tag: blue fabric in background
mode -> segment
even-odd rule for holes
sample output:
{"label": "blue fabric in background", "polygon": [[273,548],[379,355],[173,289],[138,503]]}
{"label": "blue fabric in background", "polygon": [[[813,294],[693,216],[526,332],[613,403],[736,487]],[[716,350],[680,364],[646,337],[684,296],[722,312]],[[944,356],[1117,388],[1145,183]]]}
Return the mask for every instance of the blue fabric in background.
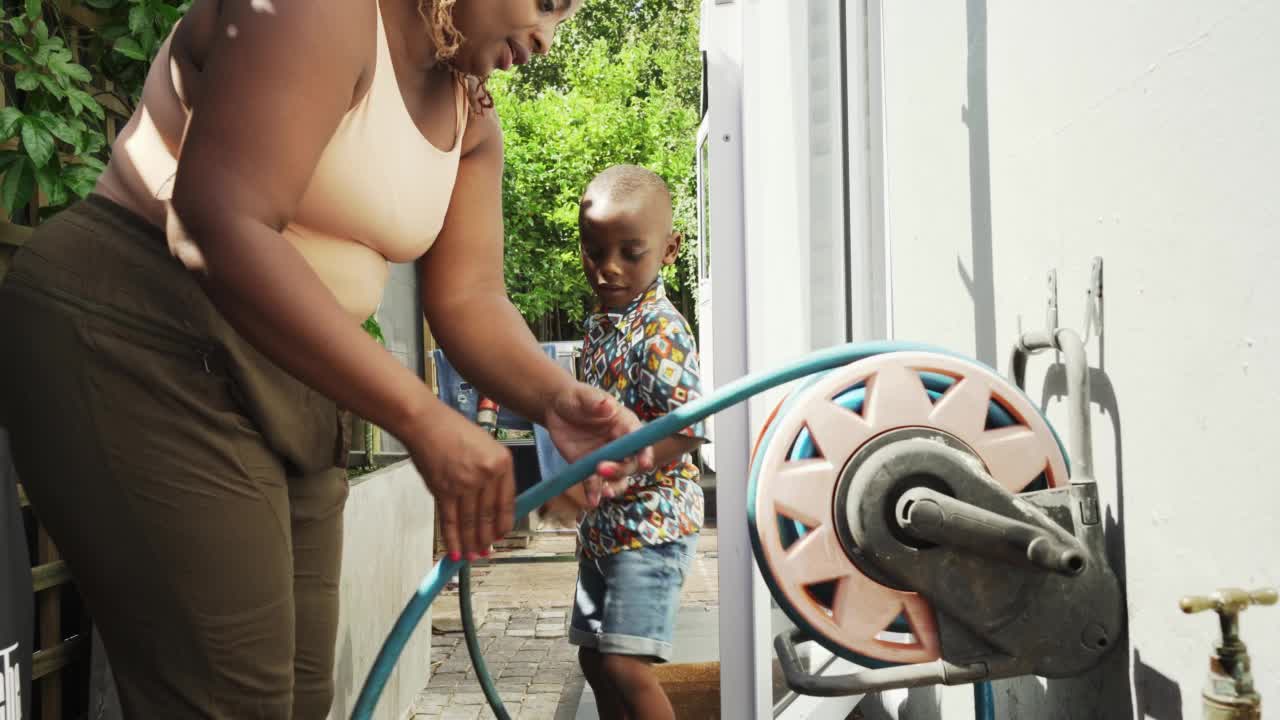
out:
{"label": "blue fabric in background", "polygon": [[[500,407],[498,422],[499,428],[511,430],[533,430],[539,477],[529,479],[519,478],[521,484],[530,486],[542,479],[549,478],[560,472],[568,464],[555,447],[546,429],[504,408]],[[480,396],[478,390],[463,378],[440,349],[433,351],[440,400],[474,422]],[[540,346],[546,355],[564,366],[559,353],[566,346],[576,346],[581,343],[545,343]],[[566,372],[572,372],[571,368],[566,367]]]}
{"label": "blue fabric in background", "polygon": [[[480,397],[478,390],[462,376],[450,362],[441,349],[433,350],[433,357],[435,361],[439,396],[442,401],[474,422]],[[533,427],[529,421],[501,406],[497,423],[500,428],[514,430],[529,430]]]}
{"label": "blue fabric in background", "polygon": [[543,426],[535,425],[534,430],[535,445],[537,453],[540,478],[545,479],[553,477],[561,472],[569,463],[563,458],[554,445],[548,432]]}

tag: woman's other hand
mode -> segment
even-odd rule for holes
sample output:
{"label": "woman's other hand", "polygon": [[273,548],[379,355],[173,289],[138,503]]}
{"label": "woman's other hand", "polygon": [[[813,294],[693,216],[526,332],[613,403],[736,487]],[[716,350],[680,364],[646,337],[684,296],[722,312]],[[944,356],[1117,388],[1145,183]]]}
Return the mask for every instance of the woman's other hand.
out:
{"label": "woman's other hand", "polygon": [[405,438],[412,458],[434,498],[440,515],[441,531],[451,558],[472,560],[487,554],[491,544],[506,535],[514,525],[514,464],[510,451],[481,429],[456,412],[438,412]]}

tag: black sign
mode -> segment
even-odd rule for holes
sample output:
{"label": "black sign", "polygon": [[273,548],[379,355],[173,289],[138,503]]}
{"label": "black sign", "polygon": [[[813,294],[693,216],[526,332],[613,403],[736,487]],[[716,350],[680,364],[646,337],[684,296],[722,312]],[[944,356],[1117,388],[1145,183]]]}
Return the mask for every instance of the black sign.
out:
{"label": "black sign", "polygon": [[25,534],[17,492],[17,477],[10,458],[7,434],[0,428],[0,720],[23,720],[30,717],[34,607],[32,579]]}

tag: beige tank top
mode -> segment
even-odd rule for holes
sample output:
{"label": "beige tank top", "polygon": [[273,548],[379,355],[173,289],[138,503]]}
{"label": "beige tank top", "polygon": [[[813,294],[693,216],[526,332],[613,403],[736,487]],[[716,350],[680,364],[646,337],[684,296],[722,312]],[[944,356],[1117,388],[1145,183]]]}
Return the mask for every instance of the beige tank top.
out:
{"label": "beige tank top", "polygon": [[[468,107],[465,85],[456,84],[456,128],[453,148],[441,151],[424,137],[407,110],[394,73],[381,12],[377,12],[377,53],[372,82],[363,98],[345,115],[322,155],[293,219],[282,234],[292,242],[351,315],[361,320],[377,309],[387,280],[388,262],[412,262],[428,250],[440,232],[456,180],[463,132],[466,126]],[[176,91],[169,52],[172,36],[163,44],[145,82],[140,105],[114,143],[111,162],[95,191],[134,210],[163,228],[167,225],[169,199],[188,112]],[[170,229],[170,248],[190,267],[201,263],[197,249]]]}

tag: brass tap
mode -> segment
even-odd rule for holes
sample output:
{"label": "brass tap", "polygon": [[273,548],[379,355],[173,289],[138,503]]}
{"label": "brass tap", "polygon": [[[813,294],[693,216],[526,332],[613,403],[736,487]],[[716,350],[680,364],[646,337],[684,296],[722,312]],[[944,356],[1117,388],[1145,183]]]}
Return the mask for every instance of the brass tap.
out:
{"label": "brass tap", "polygon": [[1254,688],[1247,649],[1239,634],[1239,614],[1251,606],[1275,605],[1279,596],[1275,588],[1266,588],[1250,591],[1234,588],[1220,589],[1209,596],[1190,596],[1182,598],[1179,604],[1183,612],[1189,614],[1212,610],[1218,613],[1222,639],[1215,646],[1215,655],[1211,657],[1207,682],[1202,693],[1204,720],[1261,720],[1261,698]]}

